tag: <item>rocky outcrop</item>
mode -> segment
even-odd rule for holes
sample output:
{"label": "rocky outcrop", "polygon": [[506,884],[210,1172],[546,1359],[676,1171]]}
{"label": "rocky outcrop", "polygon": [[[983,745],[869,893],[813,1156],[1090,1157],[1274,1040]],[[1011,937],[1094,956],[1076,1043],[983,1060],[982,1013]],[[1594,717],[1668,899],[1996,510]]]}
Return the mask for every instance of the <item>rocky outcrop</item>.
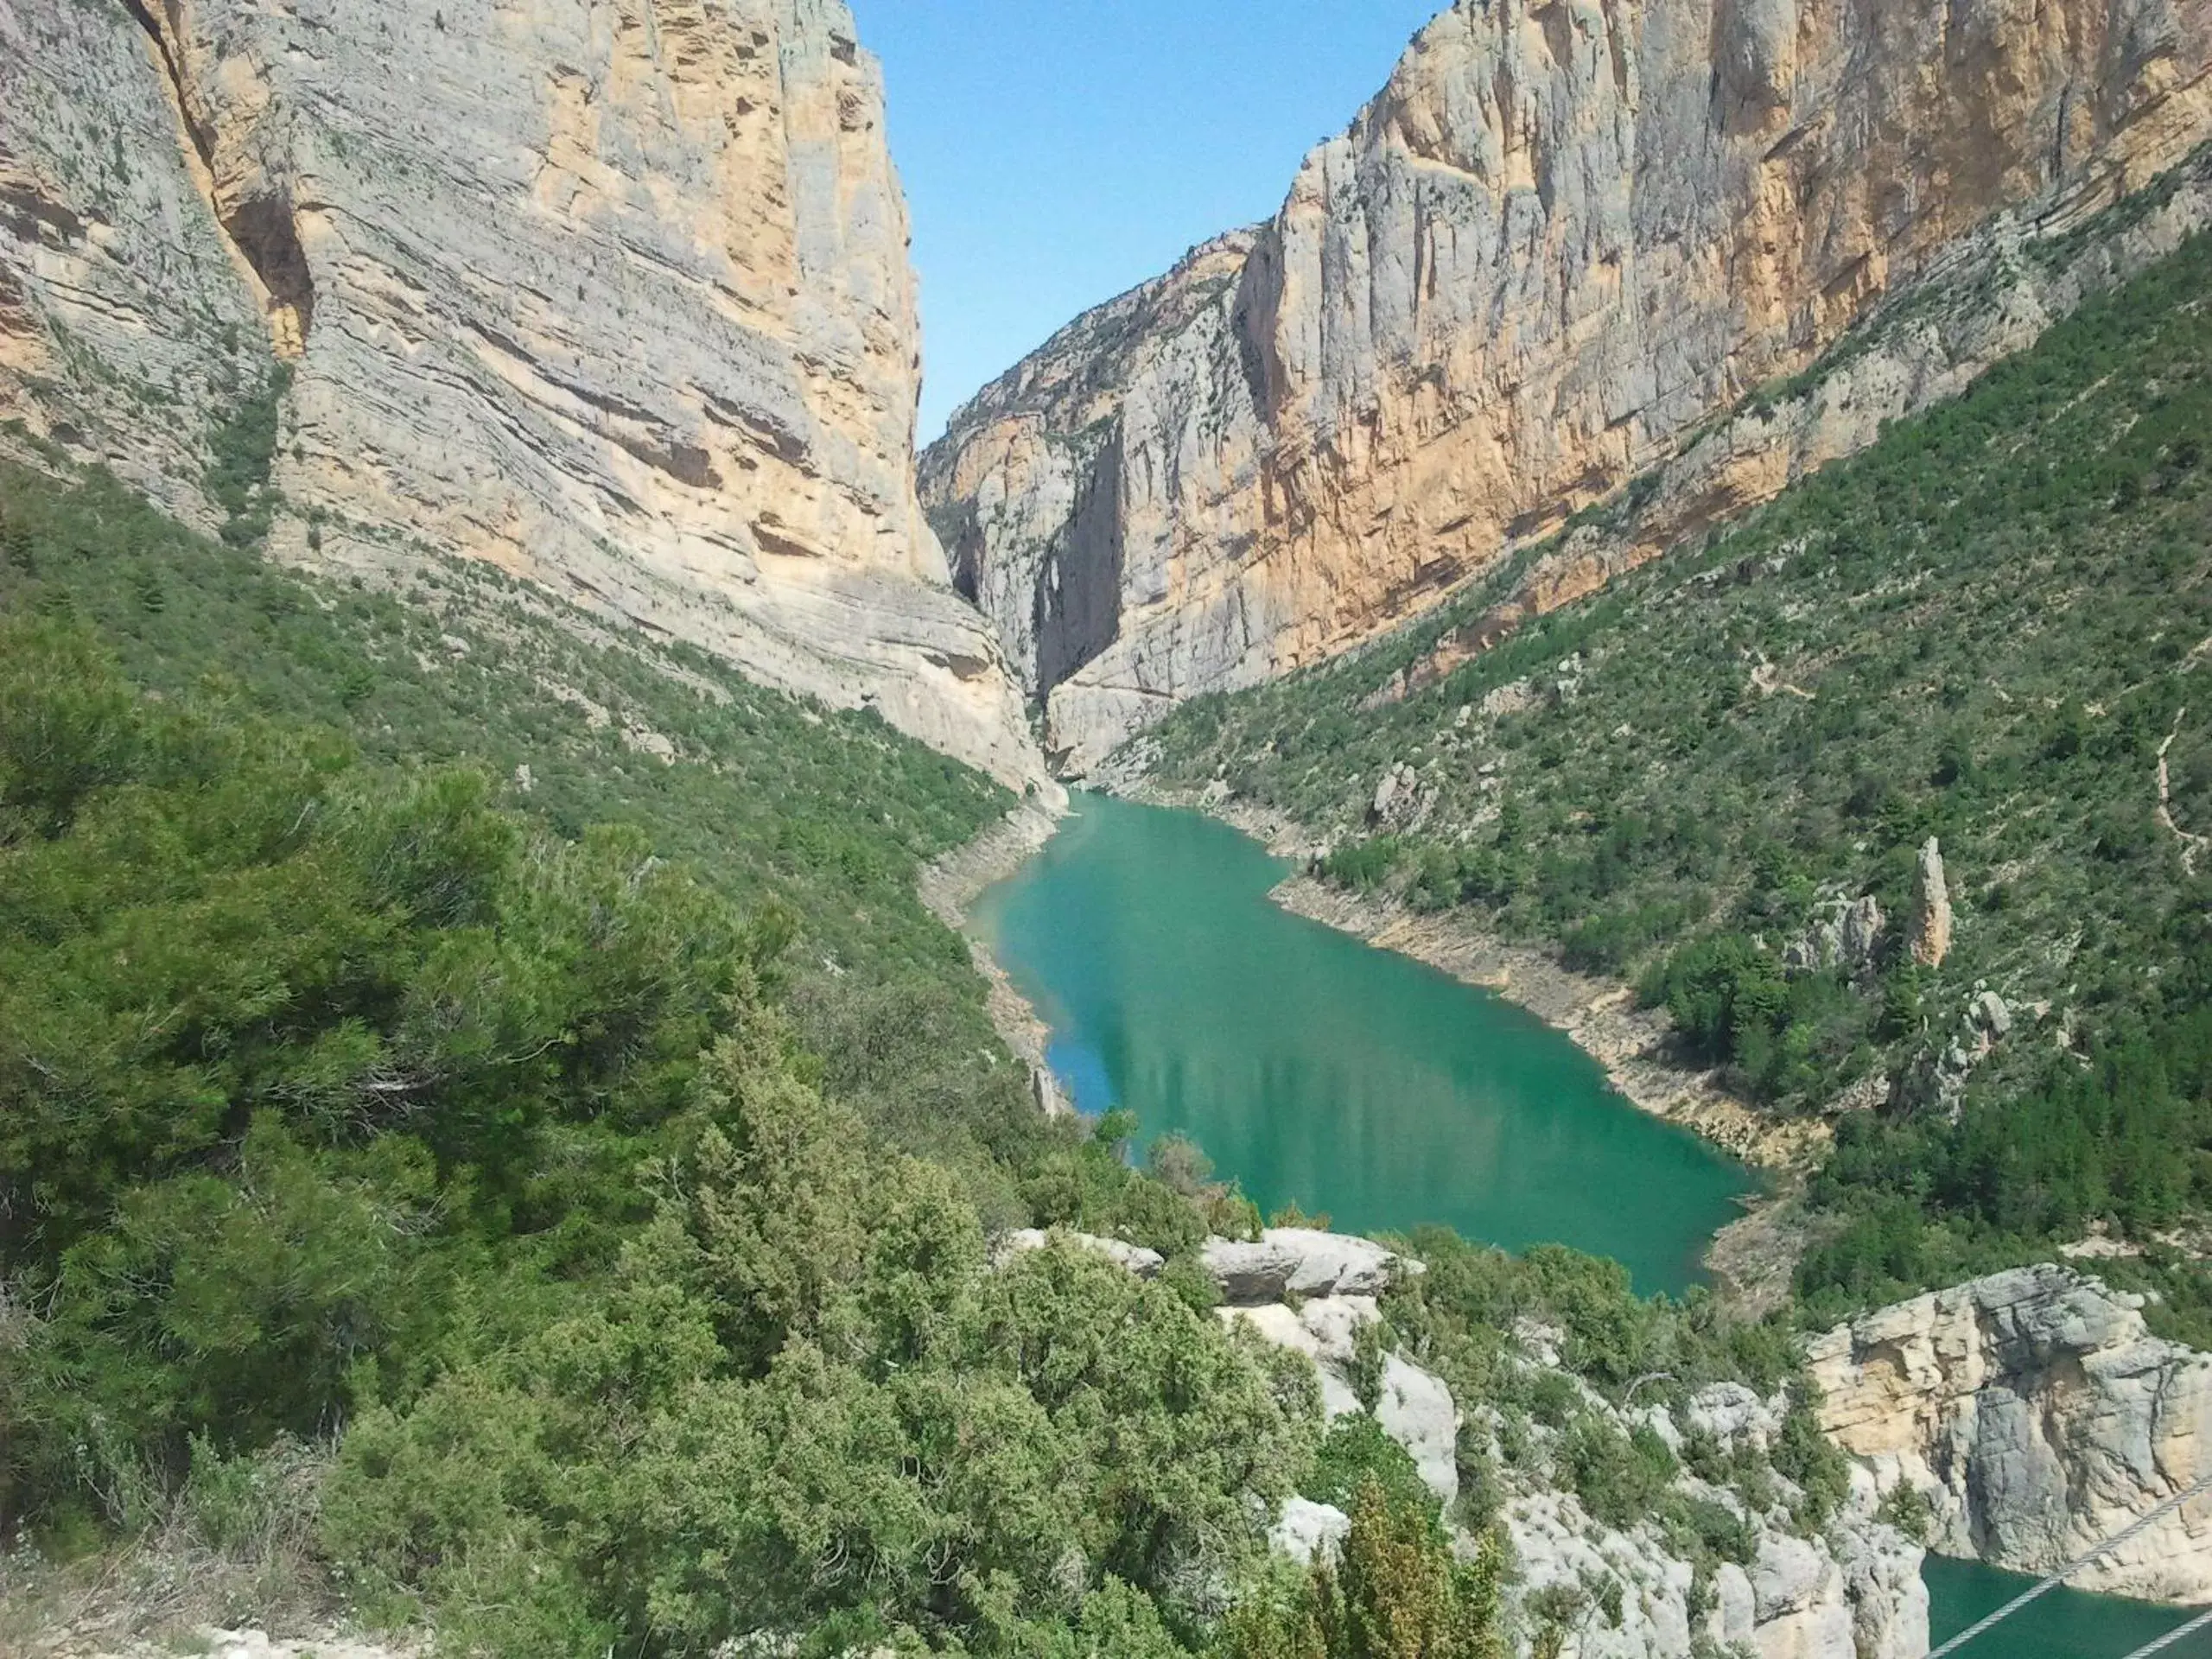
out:
{"label": "rocky outcrop", "polygon": [[1267,1228],[1257,1241],[1208,1240],[1201,1253],[1201,1262],[1214,1278],[1224,1302],[1232,1306],[1255,1306],[1293,1298],[1378,1297],[1400,1278],[1422,1271],[1421,1267],[1374,1241],[1310,1228]]}
{"label": "rocky outcrop", "polygon": [[[1927,1594],[1918,1575],[1923,1552],[1872,1516],[1864,1492],[1827,1535],[1808,1539],[1763,1517],[1757,1523],[1757,1550],[1748,1567],[1724,1561],[1707,1584],[1644,1528],[1625,1534],[1597,1527],[1573,1497],[1550,1492],[1514,1501],[1504,1516],[1521,1573],[1518,1597],[1524,1608],[1546,1592],[1580,1601],[1567,1651],[1587,1659],[1688,1659],[1712,1653],[1751,1654],[1761,1659],[1921,1659],[1929,1650]],[[1726,1503],[1726,1495],[1693,1481],[1684,1483],[1691,1496]],[[1608,1591],[1618,1591],[1618,1619],[1610,1615]]]}
{"label": "rocky outcrop", "polygon": [[1917,861],[1915,915],[1909,947],[1914,961],[1924,966],[1939,969],[1950,954],[1954,928],[1954,918],[1939,840],[1931,836],[1921,849]]}
{"label": "rocky outcrop", "polygon": [[404,575],[429,551],[486,560],[602,613],[707,646],[760,677],[848,706],[870,702],[899,727],[1014,782],[1037,772],[1021,705],[991,637],[955,594],[912,482],[919,337],[905,207],[884,142],[880,79],[842,0],[532,0],[508,4],[215,0],[0,0],[0,411],[80,461],[101,461],[213,527],[201,480],[210,459],[257,442],[238,411],[283,389],[276,443],[243,459],[271,474],[274,550],[287,558]]}
{"label": "rocky outcrop", "polygon": [[[1809,1351],[1812,1370],[1824,1394],[1823,1425],[1839,1445],[1862,1459],[1885,1492],[1907,1486],[1929,1501],[1936,1548],[2022,1572],[2048,1572],[2093,1548],[2212,1473],[2212,1357],[2150,1335],[2135,1298],[2120,1295],[2068,1268],[2048,1266],[2008,1272],[1898,1305],[1820,1337]],[[2185,1603],[2212,1603],[2212,1494],[2203,1495],[2083,1571],[2073,1582],[2094,1590]]]}
{"label": "rocky outcrop", "polygon": [[[1346,133],[1314,150],[1273,220],[1197,251],[1173,273],[1080,321],[976,397],[925,460],[925,494],[962,575],[1049,713],[1048,746],[1078,772],[1182,696],[1249,683],[1357,643],[1638,479],[1624,528],[1571,542],[1525,573],[1488,623],[1451,648],[1477,651],[1529,611],[1548,609],[1876,435],[1882,421],[1951,394],[2078,299],[2082,283],[2016,251],[2045,238],[2065,260],[2113,261],[2113,249],[2057,247],[2082,218],[2181,162],[2212,127],[2212,16],[2190,0],[2067,0],[2036,9],[1989,3],[1898,10],[1865,0],[1659,0],[1643,6],[1461,0],[1418,35],[1385,89]],[[1940,278],[1993,214],[1970,323],[1906,327],[1811,391],[1789,380],[1916,278]]]}
{"label": "rocky outcrop", "polygon": [[[1528,1656],[1545,1624],[1562,1620],[1584,1659],[1688,1659],[1737,1643],[1766,1659],[1920,1659],[1928,1650],[1928,1600],[1918,1574],[1922,1551],[1876,1516],[1878,1486],[1862,1471],[1844,1512],[1816,1536],[1793,1531],[1789,1510],[1799,1495],[1777,1477],[1773,1509],[1753,1514],[1736,1493],[1678,1473],[1683,1496],[1727,1510],[1745,1524],[1756,1545],[1748,1567],[1723,1563],[1709,1582],[1675,1554],[1656,1522],[1616,1531],[1595,1522],[1576,1497],[1541,1475],[1553,1432],[1530,1425],[1538,1448],[1522,1452],[1500,1519],[1514,1547],[1520,1655]],[[1379,1325],[1381,1296],[1421,1266],[1368,1240],[1287,1228],[1249,1245],[1212,1240],[1204,1257],[1227,1302],[1219,1317],[1313,1363],[1325,1413],[1332,1420],[1368,1412],[1357,1387],[1363,1333]],[[1463,1452],[1478,1447],[1491,1469],[1503,1468],[1497,1413],[1485,1406],[1464,1412],[1444,1380],[1400,1350],[1382,1354],[1370,1409],[1379,1427],[1403,1447],[1455,1526]],[[1578,1383],[1582,1406],[1622,1431],[1649,1424],[1678,1451],[1691,1430],[1711,1434],[1724,1451],[1764,1454],[1780,1432],[1787,1405],[1738,1385],[1714,1385],[1692,1398],[1678,1422],[1662,1408],[1617,1408]],[[1269,1535],[1274,1548],[1300,1562],[1339,1547],[1350,1524],[1341,1510],[1296,1497],[1286,1503]],[[1534,1370],[1557,1367],[1556,1333],[1532,1325],[1516,1333],[1514,1363]]]}
{"label": "rocky outcrop", "polygon": [[[1509,1485],[1499,1518],[1514,1550],[1516,1659],[1530,1659],[1546,1630],[1569,1637],[1581,1659],[1687,1659],[1739,1648],[1765,1659],[1923,1659],[1929,1649],[1929,1602],[1919,1575],[1923,1551],[1878,1516],[1881,1491],[1872,1473],[1858,1469],[1844,1510],[1815,1535],[1798,1530],[1793,1513],[1804,1495],[1775,1471],[1760,1512],[1733,1489],[1710,1485],[1685,1467],[1674,1477],[1681,1497],[1732,1516],[1751,1545],[1743,1566],[1725,1560],[1705,1576],[1653,1519],[1622,1531],[1600,1525],[1548,1470],[1560,1433],[1524,1420],[1516,1457],[1503,1457],[1501,1413],[1487,1404],[1464,1411],[1445,1381],[1402,1349],[1378,1351],[1382,1297],[1425,1268],[1373,1241],[1308,1229],[1271,1229],[1257,1241],[1209,1240],[1200,1257],[1224,1299],[1223,1322],[1310,1361],[1327,1419],[1368,1414],[1408,1452],[1462,1548],[1472,1547],[1459,1510],[1463,1459],[1475,1457]],[[1692,1433],[1709,1436],[1724,1457],[1764,1459],[1782,1432],[1789,1402],[1726,1382],[1704,1388],[1680,1408],[1617,1407],[1577,1380],[1579,1408],[1622,1433],[1648,1427],[1680,1454]],[[1343,1510],[1298,1496],[1285,1502],[1268,1535],[1274,1548],[1301,1564],[1338,1549],[1351,1528]],[[1015,1234],[1001,1243],[999,1258],[1054,1244],[1095,1251],[1146,1277],[1159,1271],[1159,1257],[1113,1240],[1058,1231]],[[1560,1332],[1524,1319],[1500,1363],[1534,1372],[1558,1370]],[[1363,1372],[1372,1392],[1363,1402],[1357,1381]]]}
{"label": "rocky outcrop", "polygon": [[1878,963],[1887,922],[1876,897],[1864,894],[1854,900],[1835,896],[1821,903],[1806,932],[1783,950],[1784,966],[1793,971],[1808,972],[1836,968],[1856,978],[1868,975]]}

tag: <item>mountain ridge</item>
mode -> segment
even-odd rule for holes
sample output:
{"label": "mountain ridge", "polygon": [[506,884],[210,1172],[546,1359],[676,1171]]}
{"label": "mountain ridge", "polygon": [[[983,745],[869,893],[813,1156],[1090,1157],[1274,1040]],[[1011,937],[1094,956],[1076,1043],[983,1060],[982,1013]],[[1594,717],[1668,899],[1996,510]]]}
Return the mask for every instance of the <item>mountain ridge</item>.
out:
{"label": "mountain ridge", "polygon": [[988,391],[924,458],[925,498],[1048,721],[1047,745],[1077,773],[1190,693],[1249,684],[1346,647],[1416,612],[1667,458],[1700,424],[1819,358],[1853,322],[1994,213],[2050,194],[2102,206],[2177,163],[2212,127],[2212,20],[2191,5],[1954,8],[1897,26],[1861,4],[1714,6],[1683,0],[1655,8],[1453,6],[1419,35],[1385,89],[1345,134],[1319,147],[1234,272],[1196,260],[1137,295],[1167,326],[1129,341],[1110,327],[1133,298],[1114,302]]}

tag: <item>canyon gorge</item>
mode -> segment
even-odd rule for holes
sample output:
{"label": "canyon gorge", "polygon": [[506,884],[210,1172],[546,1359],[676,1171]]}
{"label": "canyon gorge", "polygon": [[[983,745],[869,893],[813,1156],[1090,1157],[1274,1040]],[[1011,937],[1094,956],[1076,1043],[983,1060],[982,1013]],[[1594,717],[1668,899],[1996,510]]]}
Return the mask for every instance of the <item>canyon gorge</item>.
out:
{"label": "canyon gorge", "polygon": [[[1047,748],[1077,774],[1185,697],[1251,684],[1360,644],[1637,481],[1637,520],[1614,540],[1571,548],[1529,571],[1510,614],[1554,607],[1873,438],[1883,422],[1947,396],[2026,340],[2075,296],[1986,284],[1975,323],[1932,331],[1835,394],[1732,415],[1803,369],[1992,226],[2006,250],[2074,223],[2179,163],[2212,128],[2212,16],[2186,0],[1890,9],[1859,0],[1672,0],[1641,7],[1570,0],[1538,7],[1463,0],[1419,34],[1383,90],[1346,131],[1311,153],[1275,218],[1195,250],[1171,273],[1083,317],[976,397],[923,460],[924,494],[961,584],[989,616],[1028,693],[1048,709]],[[1696,466],[1661,476],[1703,438]]]}

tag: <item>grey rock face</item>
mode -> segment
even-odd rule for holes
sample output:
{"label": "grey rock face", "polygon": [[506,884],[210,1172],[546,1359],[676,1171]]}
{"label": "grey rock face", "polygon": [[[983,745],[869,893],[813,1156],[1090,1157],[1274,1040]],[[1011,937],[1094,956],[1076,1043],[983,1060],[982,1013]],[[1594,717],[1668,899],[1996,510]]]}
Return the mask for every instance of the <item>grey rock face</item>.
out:
{"label": "grey rock face", "polygon": [[1447,1507],[1458,1498],[1457,1437],[1460,1417],[1450,1391],[1441,1380],[1396,1353],[1386,1357],[1381,1392],[1375,1411],[1376,1420],[1389,1435],[1408,1452],[1425,1484]]}
{"label": "grey rock face", "polygon": [[1642,474],[1702,452],[1662,482],[1646,522],[1624,543],[1575,546],[1530,572],[1511,604],[1546,610],[1873,436],[1882,418],[1948,394],[2071,302],[2040,288],[1955,341],[1928,338],[1862,369],[1837,398],[1789,398],[1724,417],[1808,365],[1886,296],[1939,266],[1968,232],[2011,205],[2037,200],[2060,222],[2177,163],[2212,127],[2212,17],[2190,0],[2065,0],[2050,6],[1883,6],[1872,0],[1660,0],[1634,7],[1459,0],[1417,36],[1387,86],[1346,132],[1314,149],[1271,221],[1195,251],[1172,273],[1078,321],[979,396],[925,460],[925,497],[955,549],[954,563],[1049,713],[1048,747],[1081,772],[1182,696],[1250,683],[1357,643]]}
{"label": "grey rock face", "polygon": [[1865,895],[1852,903],[1842,915],[1837,957],[1841,964],[1854,972],[1864,972],[1875,963],[1886,923],[1878,903],[1872,895]]}
{"label": "grey rock face", "polygon": [[105,465],[187,521],[212,531],[217,518],[200,491],[211,429],[267,375],[269,352],[260,302],[241,278],[229,245],[205,205],[181,143],[176,112],[149,55],[149,42],[126,9],[0,0],[0,414]]}
{"label": "grey rock face", "polygon": [[[1837,1443],[1863,1460],[1884,1491],[1910,1485],[1931,1502],[1938,1549],[2024,1572],[2047,1572],[2111,1536],[2212,1471],[2212,1357],[2151,1336],[2135,1302],[2067,1268],[2050,1266],[2007,1272],[1888,1308],[1816,1339],[1808,1357],[1824,1395],[1823,1425]],[[2212,1497],[2198,1498],[2088,1569],[2075,1582],[2112,1592],[2190,1603],[2212,1603]]]}
{"label": "grey rock face", "polygon": [[1808,972],[1834,967],[1855,975],[1865,975],[1875,966],[1887,921],[1877,899],[1870,894],[1849,900],[1838,897],[1822,903],[1805,933],[1783,949],[1784,965],[1794,971]]}
{"label": "grey rock face", "polygon": [[1866,1482],[1823,1535],[1807,1539],[1788,1529],[1781,1515],[1747,1516],[1734,1494],[1683,1476],[1685,1495],[1732,1510],[1751,1523],[1758,1550],[1750,1569],[1723,1563],[1700,1598],[1691,1565],[1670,1554],[1664,1537],[1649,1525],[1618,1533],[1594,1524],[1573,1496],[1556,1491],[1527,1492],[1510,1501],[1503,1516],[1521,1573],[1517,1596],[1525,1608],[1539,1592],[1554,1587],[1572,1592],[1618,1588],[1619,1623],[1594,1610],[1581,1620],[1567,1650],[1592,1659],[1686,1659],[1716,1652],[1746,1652],[1765,1659],[1923,1659],[1929,1649],[1928,1600],[1920,1580],[1921,1548],[1874,1516],[1872,1485]]}
{"label": "grey rock face", "polygon": [[1224,1301],[1232,1306],[1254,1306],[1281,1301],[1283,1298],[1376,1297],[1402,1274],[1419,1272],[1421,1268],[1371,1240],[1309,1229],[1277,1228],[1266,1230],[1257,1243],[1216,1239],[1208,1241],[1201,1253],[1202,1262],[1215,1279]]}
{"label": "grey rock face", "polygon": [[869,702],[899,727],[1015,782],[1037,772],[1019,699],[990,637],[954,594],[912,479],[919,340],[905,207],[883,139],[880,77],[841,0],[528,0],[518,5],[183,0],[145,9],[60,0],[0,0],[0,397],[35,430],[191,506],[213,427],[266,381],[272,356],[293,371],[272,479],[285,505],[270,542],[279,556],[404,573],[427,550],[490,561],[605,614],[694,640],[763,678],[848,706]]}

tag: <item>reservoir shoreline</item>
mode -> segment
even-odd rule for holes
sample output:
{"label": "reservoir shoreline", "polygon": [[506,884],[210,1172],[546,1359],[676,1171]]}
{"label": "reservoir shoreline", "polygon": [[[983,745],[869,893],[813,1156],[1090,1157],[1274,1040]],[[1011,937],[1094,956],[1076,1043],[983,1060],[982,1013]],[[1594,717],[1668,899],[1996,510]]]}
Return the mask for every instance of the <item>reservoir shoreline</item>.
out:
{"label": "reservoir shoreline", "polygon": [[[1779,1176],[1796,1178],[1808,1173],[1833,1138],[1823,1120],[1777,1120],[1723,1089],[1715,1072],[1683,1065],[1663,1052],[1670,1025],[1662,1013],[1638,1007],[1630,985],[1570,970],[1543,948],[1506,941],[1456,915],[1422,915],[1394,900],[1346,893],[1305,874],[1294,874],[1270,895],[1282,908],[1497,994],[1561,1032],[1604,1067],[1615,1090],[1641,1110],[1692,1131],[1746,1164]],[[1278,857],[1301,860],[1318,838],[1289,818],[1245,802],[1140,784],[1113,791],[1142,804],[1203,811],[1260,842]]]}
{"label": "reservoir shoreline", "polygon": [[984,891],[1016,874],[1044,849],[1065,821],[1067,810],[1027,800],[970,840],[925,865],[916,887],[925,907],[966,942],[972,964],[988,985],[987,1008],[991,1023],[1007,1048],[1029,1069],[1033,1092],[1047,1116],[1064,1116],[1073,1110],[1048,1061],[1051,1029],[969,923],[969,909]]}
{"label": "reservoir shoreline", "polygon": [[[1557,1030],[1599,1066],[1613,1093],[1643,1114],[1685,1129],[1764,1176],[1762,1192],[1736,1200],[1745,1213],[1710,1235],[1700,1257],[1705,1268],[1740,1303],[1761,1310],[1785,1293],[1794,1251],[1788,1219],[1791,1201],[1826,1140],[1825,1124],[1776,1124],[1726,1092],[1710,1074],[1674,1064],[1660,1052],[1667,1027],[1663,1017],[1638,1008],[1628,987],[1571,973],[1539,949],[1498,941],[1453,918],[1419,916],[1399,906],[1338,892],[1304,874],[1293,874],[1268,895],[1284,911],[1496,995]],[[988,1013],[1003,1041],[1029,1069],[1040,1107],[1066,1112],[1068,1090],[1049,1062],[1053,1031],[970,924],[970,910],[982,893],[1019,873],[1051,842],[1067,815],[1027,802],[971,841],[926,865],[918,885],[925,906],[964,938],[974,964],[988,983]],[[1229,825],[1279,857],[1296,857],[1313,840],[1292,822],[1238,802],[1205,799],[1139,783],[1107,791],[1136,804],[1192,810]]]}
{"label": "reservoir shoreline", "polygon": [[[1716,1072],[1681,1065],[1664,1052],[1670,1026],[1663,1014],[1638,1007],[1631,986],[1571,970],[1541,947],[1506,941],[1460,917],[1419,914],[1397,901],[1347,893],[1300,872],[1284,880],[1269,896],[1285,910],[1427,965],[1515,1003],[1561,1033],[1603,1068],[1614,1090],[1640,1111],[1689,1130],[1767,1177],[1761,1192],[1741,1201],[1745,1213],[1711,1236],[1701,1263],[1733,1306],[1750,1318],[1764,1317],[1787,1300],[1803,1244],[1801,1197],[1806,1181],[1834,1135],[1821,1120],[1777,1121],[1721,1087]],[[1302,862],[1319,837],[1287,816],[1218,792],[1170,790],[1138,777],[1109,785],[1112,793],[1144,804],[1202,811],[1263,843],[1274,855]]]}

